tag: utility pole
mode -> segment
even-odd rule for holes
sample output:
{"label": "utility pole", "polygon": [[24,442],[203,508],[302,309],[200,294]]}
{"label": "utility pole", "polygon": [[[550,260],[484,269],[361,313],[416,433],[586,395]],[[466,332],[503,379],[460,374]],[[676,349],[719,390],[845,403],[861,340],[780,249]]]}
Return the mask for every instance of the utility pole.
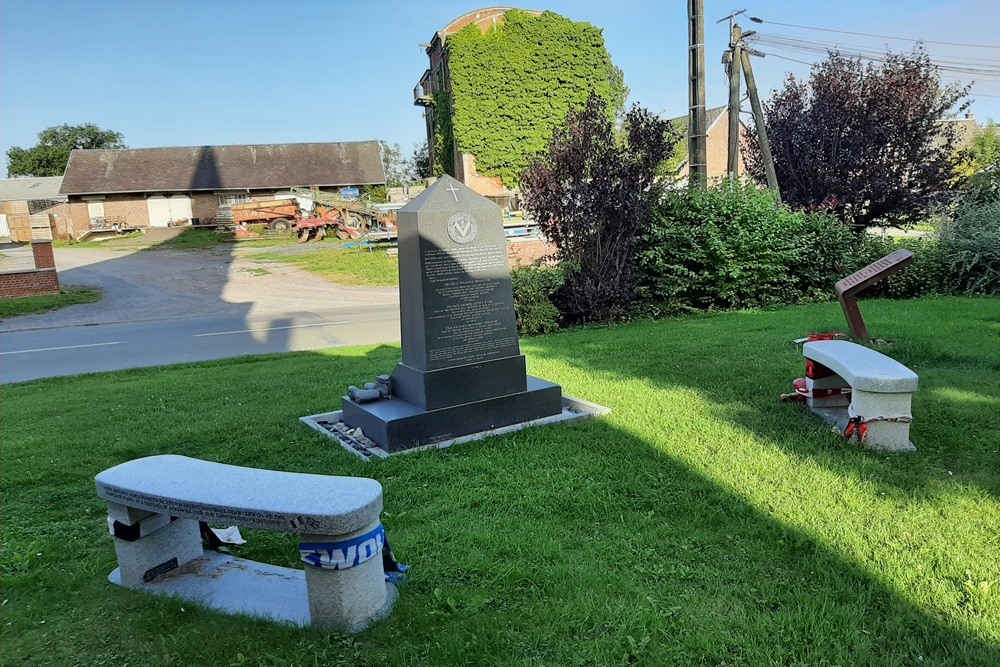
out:
{"label": "utility pole", "polygon": [[[730,24],[730,48],[724,53],[722,61],[728,67],[729,81],[729,128],[727,162],[728,175],[731,181],[738,179],[738,155],[740,96],[740,73],[741,69],[746,80],[748,93],[750,99],[768,187],[772,190],[780,202],[780,194],[772,155],[766,133],[763,113],[750,61],[749,55],[764,57],[764,53],[751,49],[743,44],[743,39],[754,35],[755,31],[744,32],[735,22],[736,17],[747,11],[738,10],[716,22],[719,23],[728,20]],[[760,21],[751,17],[751,20]]]}
{"label": "utility pole", "polygon": [[689,104],[688,140],[689,188],[707,189],[707,141],[704,44],[704,0],[688,0],[689,38]]}
{"label": "utility pole", "polygon": [[741,61],[754,116],[757,135],[763,161],[768,188],[772,190],[780,202],[780,193],[773,160],[768,139],[766,133],[762,108],[758,94],[752,69],[749,54],[763,56],[764,54],[744,48],[741,53]]}
{"label": "utility pole", "polygon": [[740,111],[741,107],[740,98],[740,78],[742,49],[740,42],[742,35],[742,29],[731,20],[731,35],[730,50],[727,54],[730,80],[728,108],[728,134],[727,171],[730,181],[736,181],[739,177],[739,145]]}

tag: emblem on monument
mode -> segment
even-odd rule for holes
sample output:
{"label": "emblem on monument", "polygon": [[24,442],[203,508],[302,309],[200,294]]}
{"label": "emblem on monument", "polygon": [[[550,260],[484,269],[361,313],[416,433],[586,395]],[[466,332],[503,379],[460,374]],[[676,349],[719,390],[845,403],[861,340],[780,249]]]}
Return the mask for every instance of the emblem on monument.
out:
{"label": "emblem on monument", "polygon": [[450,238],[455,242],[459,244],[467,244],[473,241],[478,235],[478,224],[476,220],[472,215],[465,213],[460,213],[451,217],[448,222],[447,231]]}

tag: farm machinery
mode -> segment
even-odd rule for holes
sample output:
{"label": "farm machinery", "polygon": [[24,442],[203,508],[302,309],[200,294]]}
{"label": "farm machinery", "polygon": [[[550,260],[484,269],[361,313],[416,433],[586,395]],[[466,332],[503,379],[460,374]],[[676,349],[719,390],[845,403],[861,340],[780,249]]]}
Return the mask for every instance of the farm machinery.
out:
{"label": "farm machinery", "polygon": [[[321,241],[329,232],[344,240],[359,238],[371,230],[378,231],[392,230],[395,226],[394,213],[384,213],[367,202],[305,188],[292,188],[288,193],[284,193],[271,200],[235,204],[231,205],[233,222],[237,230],[246,229],[246,225],[264,223],[272,230],[279,231],[291,230],[295,233],[300,243],[315,239]],[[302,206],[302,201],[311,202],[310,206]],[[306,213],[303,208],[312,210]]]}

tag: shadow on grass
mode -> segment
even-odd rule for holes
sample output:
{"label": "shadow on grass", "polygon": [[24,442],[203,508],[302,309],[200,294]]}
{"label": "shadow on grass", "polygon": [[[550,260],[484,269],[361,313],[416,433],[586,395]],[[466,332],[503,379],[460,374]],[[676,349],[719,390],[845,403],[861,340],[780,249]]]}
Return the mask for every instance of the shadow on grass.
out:
{"label": "shadow on grass", "polygon": [[[764,414],[753,400],[743,405],[725,384],[742,386],[760,370],[725,369],[699,381],[702,403],[678,380],[723,348],[696,320],[686,331],[706,339],[692,359],[633,353],[617,368],[588,344],[586,331],[531,343],[562,363],[571,358],[588,378],[595,377],[602,396],[577,394],[598,402],[624,395],[631,401],[606,420],[533,429],[483,441],[366,464],[296,421],[299,416],[338,408],[343,387],[387,370],[398,360],[399,348],[385,345],[362,353],[299,353],[214,362],[164,370],[121,372],[104,381],[107,410],[95,416],[84,398],[101,377],[46,381],[8,388],[5,409],[15,417],[5,436],[3,478],[4,589],[9,601],[3,655],[13,664],[132,662],[143,664],[230,664],[247,655],[260,664],[285,664],[307,655],[323,664],[595,664],[784,664],[985,665],[1000,662],[1000,652],[984,638],[997,629],[984,624],[989,600],[975,595],[949,563],[935,563],[928,586],[917,571],[899,573],[886,563],[864,563],[845,536],[797,526],[773,509],[761,509],[730,477],[723,482],[703,463],[686,459],[681,439],[698,438],[691,446],[719,447],[699,422],[685,423],[685,407],[658,403],[673,398],[743,427],[758,412],[754,441],[809,459],[828,449],[818,437],[803,446],[782,437],[771,421],[801,417],[783,407]],[[414,570],[391,617],[355,640],[225,616],[111,587],[103,580],[115,561],[92,475],[125,459],[165,452],[272,469],[374,477],[385,486],[384,522],[398,554]],[[292,536],[251,532],[242,556],[292,565],[297,555]],[[41,397],[60,405],[73,437],[38,429]],[[650,397],[657,405],[635,406],[632,384],[664,387]],[[648,339],[652,330],[641,326],[615,345]],[[836,514],[841,499],[830,495],[819,510]],[[574,368],[565,369],[568,394],[573,393]],[[129,633],[107,633],[126,619]],[[838,457],[882,460],[849,451]],[[791,346],[786,363],[800,367]],[[892,553],[873,543],[877,556]],[[74,557],[64,558],[69,539]]]}
{"label": "shadow on grass", "polygon": [[988,322],[1000,316],[1000,299],[941,299],[914,301],[875,301],[865,305],[867,315],[881,324],[878,334],[891,341],[877,348],[915,370],[920,377],[920,389],[914,396],[911,438],[918,448],[917,456],[893,456],[865,451],[830,432],[830,427],[800,404],[778,402],[779,394],[790,392],[792,380],[803,375],[801,348],[791,342],[811,332],[844,329],[837,304],[822,304],[793,310],[733,313],[624,327],[611,343],[595,329],[574,331],[559,337],[529,341],[535,356],[623,379],[641,379],[660,389],[688,388],[710,403],[713,415],[796,457],[808,459],[831,470],[877,483],[884,492],[921,495],[938,493],[941,482],[967,482],[1000,499],[1000,447],[996,438],[1000,425],[1000,343]]}

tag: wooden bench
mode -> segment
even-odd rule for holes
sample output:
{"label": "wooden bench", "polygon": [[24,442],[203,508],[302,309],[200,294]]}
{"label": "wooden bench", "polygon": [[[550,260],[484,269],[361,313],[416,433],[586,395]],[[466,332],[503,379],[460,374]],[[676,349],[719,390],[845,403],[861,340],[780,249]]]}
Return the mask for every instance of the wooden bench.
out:
{"label": "wooden bench", "polygon": [[[388,614],[397,594],[394,586],[386,581],[381,554],[385,539],[379,519],[383,504],[381,484],[373,479],[282,472],[214,463],[182,456],[160,455],[130,461],[101,472],[95,479],[98,495],[109,503],[109,526],[114,537],[119,566],[108,578],[115,584],[186,598],[231,613],[241,613],[304,625],[311,624],[358,632]],[[300,534],[300,556],[305,565],[305,571],[269,565],[203,549],[199,522]]]}
{"label": "wooden bench", "polygon": [[829,422],[837,424],[848,435],[856,433],[867,448],[891,451],[916,451],[909,439],[909,428],[912,421],[911,408],[911,396],[918,388],[918,376],[904,365],[880,353],[857,344],[845,341],[828,340],[804,343],[803,354],[812,364],[814,371],[807,374],[819,388],[830,389],[836,386],[851,388],[849,405],[845,407],[810,405],[811,409]]}

